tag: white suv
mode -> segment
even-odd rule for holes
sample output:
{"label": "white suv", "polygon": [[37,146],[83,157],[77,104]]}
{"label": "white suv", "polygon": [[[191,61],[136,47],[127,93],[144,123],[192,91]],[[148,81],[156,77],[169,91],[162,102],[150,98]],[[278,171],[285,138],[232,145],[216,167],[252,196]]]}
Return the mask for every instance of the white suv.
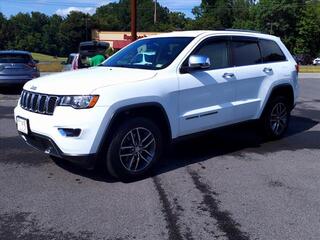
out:
{"label": "white suv", "polygon": [[131,44],[108,59],[101,66],[73,72],[67,72],[39,78],[26,83],[15,111],[15,119],[19,133],[26,142],[50,155],[75,162],[90,168],[99,160],[103,162],[107,170],[113,175],[122,178],[136,177],[146,173],[159,158],[164,145],[174,139],[202,131],[250,120],[260,120],[261,127],[269,138],[280,138],[287,129],[291,110],[295,105],[298,94],[298,66],[287,49],[278,37],[253,32],[231,31],[193,31],[168,33],[141,39]]}
{"label": "white suv", "polygon": [[313,65],[320,65],[320,57],[316,58],[313,60]]}

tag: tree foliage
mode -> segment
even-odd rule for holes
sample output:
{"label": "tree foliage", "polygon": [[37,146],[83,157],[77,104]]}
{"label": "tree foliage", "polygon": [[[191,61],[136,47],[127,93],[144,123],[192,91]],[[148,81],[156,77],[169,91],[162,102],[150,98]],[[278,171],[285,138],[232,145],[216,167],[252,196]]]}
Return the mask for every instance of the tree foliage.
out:
{"label": "tree foliage", "polygon": [[256,18],[256,29],[263,32],[278,36],[284,41],[288,48],[293,49],[295,45],[296,38],[298,29],[297,28],[297,24],[302,15],[302,11],[305,7],[305,0],[260,0],[258,4],[255,6]]}
{"label": "tree foliage", "polygon": [[301,54],[307,54],[312,56],[316,54],[320,55],[320,2],[312,0],[308,3],[302,12],[302,15],[297,24],[297,39],[294,51]]}
{"label": "tree foliage", "polygon": [[[194,19],[188,18],[182,12],[172,12],[167,8],[157,3],[157,19],[154,23],[154,0],[139,0],[137,12],[137,31],[154,31],[165,32],[177,30],[213,29],[232,28],[250,29],[272,34],[281,37],[289,49],[295,53],[305,53],[314,56],[320,53],[320,3],[316,0],[239,0],[202,0],[200,5],[193,8]],[[91,30],[96,29],[112,31],[130,31],[130,0],[120,0],[116,2],[112,2],[98,8],[93,16],[79,12],[71,12],[66,18],[56,15],[48,16],[40,12],[19,13],[8,19],[0,12],[0,49],[21,49],[55,55],[65,56],[70,53],[77,51],[80,42],[91,39]]]}

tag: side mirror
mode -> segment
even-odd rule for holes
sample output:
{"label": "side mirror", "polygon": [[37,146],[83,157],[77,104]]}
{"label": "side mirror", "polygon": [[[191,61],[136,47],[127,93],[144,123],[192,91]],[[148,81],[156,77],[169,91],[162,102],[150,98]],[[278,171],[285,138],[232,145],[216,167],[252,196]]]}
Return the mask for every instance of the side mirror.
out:
{"label": "side mirror", "polygon": [[39,63],[39,60],[34,60],[36,59],[32,60],[37,64]]}
{"label": "side mirror", "polygon": [[189,58],[188,65],[189,69],[206,69],[211,67],[209,66],[211,66],[209,57],[202,55],[191,55]]}

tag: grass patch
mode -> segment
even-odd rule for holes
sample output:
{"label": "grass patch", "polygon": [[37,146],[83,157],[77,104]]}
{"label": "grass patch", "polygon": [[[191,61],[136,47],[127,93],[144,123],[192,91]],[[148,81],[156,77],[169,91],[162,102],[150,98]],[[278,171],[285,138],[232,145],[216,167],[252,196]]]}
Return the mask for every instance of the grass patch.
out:
{"label": "grass patch", "polygon": [[313,66],[309,65],[311,66],[300,66],[300,73],[320,73],[320,66]]}
{"label": "grass patch", "polygon": [[40,72],[61,72],[63,67],[63,65],[59,62],[51,62],[47,63],[47,62],[45,63],[41,63],[37,64],[38,68]]}
{"label": "grass patch", "polygon": [[39,62],[59,62],[66,61],[67,58],[61,57],[56,57],[56,58],[53,56],[48,55],[39,53],[32,53],[32,57],[37,60],[39,60]]}
{"label": "grass patch", "polygon": [[67,58],[61,57],[54,57],[49,55],[38,53],[32,53],[32,57],[40,62],[37,64],[38,68],[39,68],[40,72],[59,72],[62,70],[63,66],[61,63],[62,61],[66,61]]}

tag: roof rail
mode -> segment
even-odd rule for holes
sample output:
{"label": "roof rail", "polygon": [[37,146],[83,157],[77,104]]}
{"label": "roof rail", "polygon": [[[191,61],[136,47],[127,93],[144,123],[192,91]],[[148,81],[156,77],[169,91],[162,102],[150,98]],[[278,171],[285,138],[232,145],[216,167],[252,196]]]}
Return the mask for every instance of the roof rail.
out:
{"label": "roof rail", "polygon": [[229,28],[227,29],[223,29],[226,31],[233,31],[246,32],[257,33],[261,33],[261,32],[253,30],[245,29],[235,29]]}

